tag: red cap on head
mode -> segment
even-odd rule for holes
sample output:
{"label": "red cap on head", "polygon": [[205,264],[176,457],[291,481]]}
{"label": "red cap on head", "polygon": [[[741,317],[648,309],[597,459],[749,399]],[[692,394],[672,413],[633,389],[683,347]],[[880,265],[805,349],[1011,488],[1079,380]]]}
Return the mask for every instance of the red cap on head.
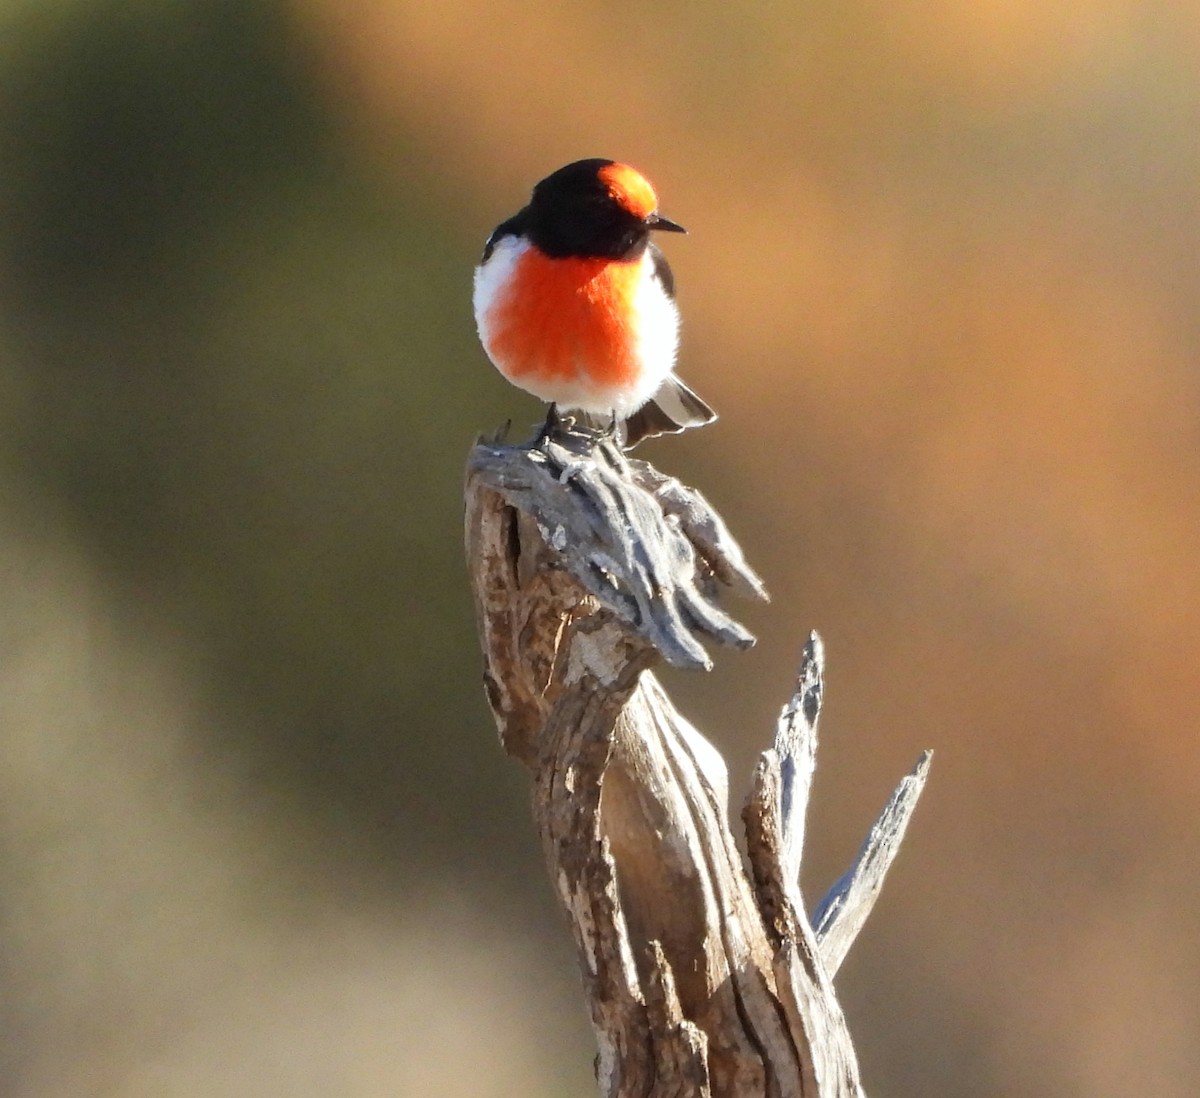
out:
{"label": "red cap on head", "polygon": [[612,163],[599,169],[598,175],[608,188],[611,195],[624,209],[640,219],[646,218],[656,209],[658,202],[657,197],[651,185],[638,171],[624,164]]}

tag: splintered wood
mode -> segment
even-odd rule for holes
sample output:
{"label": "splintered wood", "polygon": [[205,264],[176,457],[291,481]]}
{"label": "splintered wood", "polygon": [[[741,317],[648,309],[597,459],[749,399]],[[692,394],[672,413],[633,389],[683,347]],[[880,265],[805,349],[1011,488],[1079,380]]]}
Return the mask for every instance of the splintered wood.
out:
{"label": "splintered wood", "polygon": [[559,436],[526,446],[481,442],[471,451],[466,476],[466,544],[485,663],[484,682],[503,745],[532,774],[534,814],[554,886],[572,929],[598,1044],[597,1077],[603,1098],[851,1098],[863,1095],[855,1052],[831,981],[874,903],[925,782],[931,753],[922,755],[873,826],[855,863],[808,916],[798,887],[806,808],[815,763],[823,668],[821,641],[813,634],[805,647],[796,692],[780,717],[773,746],[762,755],[743,814],[750,871],[745,869],[727,818],[727,767],[712,745],[676,711],[651,670],[657,664],[704,669],[712,665],[703,643],[747,648],[754,638],[717,604],[725,588],[765,599],[765,590],[722,521],[700,494],[621,452],[608,439]]}

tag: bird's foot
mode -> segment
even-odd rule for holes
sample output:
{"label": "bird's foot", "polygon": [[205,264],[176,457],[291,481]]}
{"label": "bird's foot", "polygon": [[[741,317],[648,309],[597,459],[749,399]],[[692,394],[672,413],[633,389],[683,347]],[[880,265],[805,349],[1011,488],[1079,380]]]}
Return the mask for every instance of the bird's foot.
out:
{"label": "bird's foot", "polygon": [[577,414],[561,414],[555,404],[551,404],[544,422],[534,442],[534,448],[543,448],[550,442],[576,453],[583,453],[591,450],[597,442],[604,438],[612,437],[612,427],[598,428],[589,422],[585,415]]}

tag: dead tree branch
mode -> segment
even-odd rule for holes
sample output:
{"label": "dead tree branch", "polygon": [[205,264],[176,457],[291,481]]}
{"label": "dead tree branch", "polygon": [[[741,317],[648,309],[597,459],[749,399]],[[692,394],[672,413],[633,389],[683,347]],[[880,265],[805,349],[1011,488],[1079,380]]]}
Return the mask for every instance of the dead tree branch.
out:
{"label": "dead tree branch", "polygon": [[781,715],[773,747],[762,755],[744,813],[751,873],[746,873],[727,819],[727,771],[719,753],[675,710],[650,669],[660,662],[693,669],[712,666],[703,642],[746,648],[754,638],[717,604],[724,587],[765,598],[765,591],[722,521],[699,494],[603,441],[554,439],[529,447],[480,442],[471,452],[466,477],[466,541],[485,663],[484,682],[504,747],[531,771],[536,819],[553,883],[572,927],[598,1044],[597,1075],[603,1098],[851,1098],[862,1095],[857,1060],[831,981],[873,905],[924,784],[930,757],[926,752],[875,823],[855,863],[808,917],[798,884],[807,804],[815,763],[823,668],[822,646],[814,633],[806,646],[796,693]]}

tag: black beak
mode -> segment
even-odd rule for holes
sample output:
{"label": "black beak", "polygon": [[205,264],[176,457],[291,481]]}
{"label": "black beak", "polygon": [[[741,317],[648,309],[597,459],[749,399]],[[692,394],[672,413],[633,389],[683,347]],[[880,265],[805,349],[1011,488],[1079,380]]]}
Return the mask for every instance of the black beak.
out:
{"label": "black beak", "polygon": [[682,226],[656,213],[652,213],[645,220],[646,227],[651,230],[677,232],[686,234],[687,230]]}

